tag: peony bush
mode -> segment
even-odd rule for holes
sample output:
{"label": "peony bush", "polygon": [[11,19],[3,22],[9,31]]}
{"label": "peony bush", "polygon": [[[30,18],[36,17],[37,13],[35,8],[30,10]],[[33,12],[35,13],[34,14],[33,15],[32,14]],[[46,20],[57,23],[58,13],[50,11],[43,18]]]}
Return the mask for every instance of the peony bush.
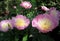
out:
{"label": "peony bush", "polygon": [[59,0],[53,1],[55,0],[48,0],[50,1],[45,0],[47,1],[41,0],[3,0],[1,1],[0,2],[0,41],[60,41],[59,38],[60,40],[60,6],[59,2],[60,2]]}

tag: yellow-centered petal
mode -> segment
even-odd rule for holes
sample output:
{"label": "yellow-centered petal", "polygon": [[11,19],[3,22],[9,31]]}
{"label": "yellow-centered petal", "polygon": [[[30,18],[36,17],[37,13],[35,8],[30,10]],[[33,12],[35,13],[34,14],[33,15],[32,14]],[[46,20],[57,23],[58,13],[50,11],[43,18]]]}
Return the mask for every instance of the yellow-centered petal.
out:
{"label": "yellow-centered petal", "polygon": [[40,21],[39,19],[38,25],[39,23],[39,27],[41,27],[41,28],[46,30],[49,29],[50,25],[51,27],[51,21],[47,19],[41,19]]}
{"label": "yellow-centered petal", "polygon": [[22,19],[17,19],[16,22],[16,26],[24,26],[25,25],[25,21]]}

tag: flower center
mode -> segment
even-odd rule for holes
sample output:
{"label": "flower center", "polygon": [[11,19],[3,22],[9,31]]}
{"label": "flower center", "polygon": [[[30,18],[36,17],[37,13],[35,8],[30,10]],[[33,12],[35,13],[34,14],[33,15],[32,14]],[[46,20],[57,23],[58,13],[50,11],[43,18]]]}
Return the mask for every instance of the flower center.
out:
{"label": "flower center", "polygon": [[39,20],[39,27],[42,27],[42,29],[47,29],[45,30],[49,29],[50,25],[51,27],[51,21],[47,19],[43,19]]}
{"label": "flower center", "polygon": [[7,26],[8,28],[8,23],[4,23],[1,25],[4,30]]}
{"label": "flower center", "polygon": [[24,26],[25,25],[25,21],[22,19],[17,19],[16,24],[16,26]]}

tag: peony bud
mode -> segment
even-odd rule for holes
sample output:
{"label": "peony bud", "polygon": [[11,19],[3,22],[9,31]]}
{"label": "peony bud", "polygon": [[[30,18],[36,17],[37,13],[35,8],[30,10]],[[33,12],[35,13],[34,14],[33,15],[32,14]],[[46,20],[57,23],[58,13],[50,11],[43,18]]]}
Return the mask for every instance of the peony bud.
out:
{"label": "peony bud", "polygon": [[50,11],[48,10],[50,9],[45,6],[41,6],[41,9],[45,11]]}
{"label": "peony bud", "polygon": [[32,4],[31,3],[27,1],[24,1],[19,5],[26,9],[30,9],[32,6]]}

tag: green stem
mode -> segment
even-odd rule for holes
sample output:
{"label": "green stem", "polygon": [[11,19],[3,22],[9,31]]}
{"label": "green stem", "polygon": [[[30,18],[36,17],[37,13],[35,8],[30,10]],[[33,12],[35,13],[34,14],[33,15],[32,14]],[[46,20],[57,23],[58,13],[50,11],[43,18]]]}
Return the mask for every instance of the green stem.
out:
{"label": "green stem", "polygon": [[[16,10],[15,8],[16,12],[17,16],[18,15],[18,11],[19,11],[17,7],[17,3],[16,5]],[[16,4],[16,1],[15,2]]]}
{"label": "green stem", "polygon": [[9,0],[6,0],[5,3],[7,5],[5,9],[8,11],[9,10],[8,6],[9,4]]}

